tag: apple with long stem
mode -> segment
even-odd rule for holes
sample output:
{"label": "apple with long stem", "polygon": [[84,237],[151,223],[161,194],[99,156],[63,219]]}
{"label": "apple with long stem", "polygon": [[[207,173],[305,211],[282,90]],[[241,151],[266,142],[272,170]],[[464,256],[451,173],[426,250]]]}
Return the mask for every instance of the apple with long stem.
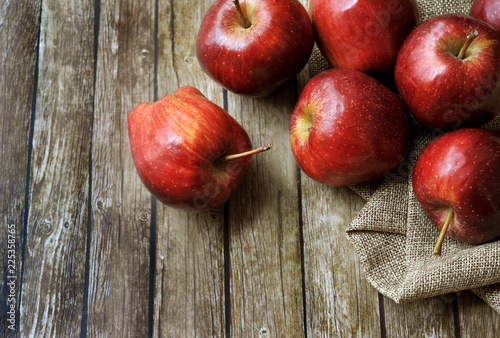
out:
{"label": "apple with long stem", "polygon": [[470,15],[487,23],[491,25],[495,29],[500,31],[500,0],[475,0],[472,5],[470,11]]}
{"label": "apple with long stem", "polygon": [[295,0],[247,0],[243,1],[233,0],[217,0],[210,8],[206,14],[199,29],[196,44],[196,52],[197,58],[203,70],[214,80],[227,89],[238,94],[255,97],[260,97],[268,95],[295,76],[303,69],[310,57],[314,42],[314,35],[311,21],[306,10],[300,2]]}
{"label": "apple with long stem", "polygon": [[406,40],[398,54],[394,76],[397,88],[407,106],[416,119],[429,129],[439,132],[470,126],[479,126],[493,119],[500,111],[500,33],[485,23],[469,16],[454,14],[448,14],[429,19],[415,28]]}
{"label": "apple with long stem", "polygon": [[430,142],[424,149],[416,161],[412,175],[412,184],[415,197],[431,220],[441,232],[439,236],[433,251],[436,256],[440,254],[445,235],[467,243],[480,244],[500,237],[500,130],[493,130],[481,128],[463,128],[458,130],[445,133]]}
{"label": "apple with long stem", "polygon": [[131,111],[128,118],[128,126],[132,157],[139,176],[148,190],[162,202],[173,207],[191,210],[203,210],[223,205],[237,188],[249,166],[252,155],[271,149],[271,144],[253,149],[249,138],[242,126],[223,109],[209,100],[195,87],[181,87],[172,95],[168,95],[153,103],[142,103]]}
{"label": "apple with long stem", "polygon": [[404,160],[409,147],[410,136],[409,115],[404,104],[397,94],[373,78],[359,71],[337,68],[320,73],[312,78],[303,89],[290,119],[290,138],[292,151],[299,166],[308,176],[321,183],[333,186],[344,186],[363,182],[380,178],[396,167]]}

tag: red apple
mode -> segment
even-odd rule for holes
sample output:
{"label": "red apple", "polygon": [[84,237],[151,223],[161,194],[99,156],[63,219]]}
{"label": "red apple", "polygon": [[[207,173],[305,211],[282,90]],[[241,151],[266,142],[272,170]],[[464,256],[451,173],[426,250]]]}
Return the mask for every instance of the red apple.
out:
{"label": "red apple", "polygon": [[228,0],[218,0],[211,7],[206,14],[199,30],[196,45],[196,55],[203,70],[214,80],[227,89],[238,94],[259,97],[268,95],[300,72],[307,62],[311,54],[314,42],[314,35],[310,18],[306,10],[298,0],[246,0],[241,2]]}
{"label": "red apple", "polygon": [[262,147],[252,151],[250,140],[245,130],[224,110],[204,97],[198,89],[191,87],[181,87],[172,95],[168,95],[153,103],[142,103],[132,110],[128,119],[128,127],[132,156],[139,176],[148,190],[162,202],[173,207],[199,210],[216,207],[225,203],[238,186],[250,164],[250,155],[270,148],[270,146]]}
{"label": "red apple", "polygon": [[412,176],[412,183],[415,196],[433,223],[442,231],[433,253],[439,255],[441,250],[441,244],[445,234],[460,241],[477,244],[490,241],[500,236],[500,130],[490,130],[482,128],[464,128],[446,133],[433,140],[423,151],[417,159]]}
{"label": "red apple", "polygon": [[449,130],[467,126],[479,126],[491,120],[500,110],[500,34],[484,22],[465,15],[448,14],[430,19],[421,24],[410,34],[399,52],[395,69],[395,82],[404,101],[417,120],[430,129]]}
{"label": "red apple", "polygon": [[317,43],[322,53],[331,66],[352,69],[371,74],[380,73],[384,74],[392,73],[398,52],[406,37],[419,21],[419,11],[415,0],[310,0],[309,10],[312,20]]}
{"label": "red apple", "polygon": [[315,180],[326,185],[339,186],[349,185],[379,178],[398,165],[404,159],[409,147],[410,131],[408,114],[405,106],[397,94],[366,74],[352,70],[336,68],[322,72],[311,79],[304,88],[299,98],[290,120],[290,135],[292,151],[301,169],[309,176]]}
{"label": "red apple", "polygon": [[500,0],[475,0],[472,5],[470,12],[470,15],[489,24],[495,28],[495,29],[500,31]]}

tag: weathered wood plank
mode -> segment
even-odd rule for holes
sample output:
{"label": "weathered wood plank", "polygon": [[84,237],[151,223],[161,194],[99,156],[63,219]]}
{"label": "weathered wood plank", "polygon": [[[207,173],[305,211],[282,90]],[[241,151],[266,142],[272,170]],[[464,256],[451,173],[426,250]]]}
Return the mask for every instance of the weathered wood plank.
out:
{"label": "weathered wood plank", "polygon": [[46,0],[42,4],[38,89],[37,93],[29,193],[29,210],[21,311],[20,336],[62,336],[79,335],[81,326],[85,264],[85,242],[87,229],[90,134],[92,121],[93,81],[93,27],[94,1],[71,1],[63,2]]}
{"label": "weathered wood plank", "polygon": [[229,93],[228,98],[229,113],[237,119],[248,132],[255,147],[270,143],[274,148],[265,153],[254,156],[251,166],[240,188],[229,203],[229,231],[231,315],[231,335],[236,337],[245,336],[303,336],[304,330],[300,238],[297,177],[296,163],[289,144],[288,129],[289,118],[294,105],[294,87],[290,83],[276,93],[264,99],[248,99]]}
{"label": "weathered wood plank", "polygon": [[441,297],[435,297],[416,301],[405,304],[397,304],[389,298],[384,297],[385,326],[388,337],[415,336],[438,337],[455,337],[455,326],[453,312],[453,304],[452,295],[444,295]]}
{"label": "weathered wood plank", "polygon": [[149,257],[150,244],[151,197],[138,178],[133,164],[128,137],[127,120],[129,112],[139,103],[152,101],[154,96],[155,0],[145,1],[102,1],[100,11],[96,81],[95,110],[92,149],[92,224],[90,255],[90,271],[88,313],[88,334],[92,336],[146,336],[148,331]]}
{"label": "weathered wood plank", "polygon": [[[224,212],[222,207],[211,211],[196,214],[172,209],[158,202],[157,207],[157,232],[154,321],[153,336],[158,337],[192,337],[196,336],[207,337],[211,336],[220,337],[225,335],[224,285]],[[208,98],[223,107],[222,89],[207,77],[202,71],[196,59],[195,52],[196,32],[206,12],[213,1],[196,1],[196,7],[191,2],[177,1],[173,3],[173,7],[167,2],[160,2],[158,10],[158,98],[172,93],[179,87],[188,85],[196,87]]]}
{"label": "weathered wood plank", "polygon": [[196,214],[189,214],[179,211],[170,210],[160,205],[158,216],[158,230],[156,270],[154,326],[153,336],[158,337],[192,337],[196,336],[207,337],[211,336],[220,337],[224,336],[224,288],[222,226],[223,219],[221,210]]}
{"label": "weathered wood plank", "polygon": [[32,105],[40,19],[40,5],[39,1],[16,3],[1,0],[0,5],[0,71],[0,208],[2,214],[0,224],[2,230],[0,234],[0,271],[3,272],[0,279],[0,288],[2,295],[0,299],[0,337],[14,337],[15,329],[19,322],[18,312],[19,308],[21,276],[21,253],[23,226],[23,222],[26,216],[25,209],[25,200],[26,174],[28,159],[30,116]]}
{"label": "weathered wood plank", "polygon": [[459,331],[461,337],[480,337],[491,338],[500,336],[500,315],[495,311],[486,303],[473,293],[469,291],[465,291],[456,293],[457,300]]}
{"label": "weathered wood plank", "polygon": [[347,238],[345,231],[348,225],[365,203],[360,197],[347,188],[334,188],[321,185],[302,173],[301,178],[302,186],[304,242],[304,259],[308,333],[315,337],[378,337],[381,333],[378,300],[378,292],[366,281],[354,248]]}

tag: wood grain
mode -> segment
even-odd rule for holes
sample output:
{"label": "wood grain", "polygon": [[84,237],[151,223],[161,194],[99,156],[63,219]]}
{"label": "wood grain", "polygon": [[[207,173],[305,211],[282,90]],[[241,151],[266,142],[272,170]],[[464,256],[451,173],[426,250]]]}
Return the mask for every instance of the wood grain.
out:
{"label": "wood grain", "polygon": [[253,336],[269,337],[274,336],[302,336],[304,332],[300,237],[297,178],[296,164],[289,145],[288,130],[288,122],[294,103],[290,98],[295,97],[294,87],[289,84],[265,99],[248,99],[229,93],[228,98],[228,110],[242,125],[247,131],[255,147],[270,143],[274,146],[271,150],[253,157],[252,164],[243,181],[241,186],[229,203],[229,245],[231,273],[230,278],[231,310],[231,335],[236,337]]}
{"label": "wood grain", "polygon": [[127,123],[128,114],[137,104],[154,101],[155,0],[147,1],[101,1],[99,28],[94,123],[92,139],[92,224],[90,255],[90,271],[88,313],[88,334],[92,336],[147,336],[148,327],[151,197],[137,176],[130,152]]}
{"label": "wood grain", "polygon": [[0,337],[13,337],[16,331],[12,329],[19,325],[19,309],[21,282],[21,261],[23,225],[26,216],[25,207],[25,190],[27,182],[27,176],[26,171],[28,167],[30,119],[33,97],[33,91],[35,80],[35,71],[40,23],[40,2],[24,2],[16,4],[8,1],[0,1],[0,174],[0,208],[2,212],[0,224],[1,228],[0,237],[0,271],[3,272],[0,279],[0,288],[2,295],[0,302]]}
{"label": "wood grain", "polygon": [[37,93],[29,193],[29,209],[21,309],[21,336],[60,336],[79,335],[81,327],[85,264],[85,245],[87,229],[90,134],[92,123],[93,81],[93,27],[94,1],[74,1],[62,2],[49,0],[42,3],[38,89]]}
{"label": "wood grain", "polygon": [[347,188],[336,188],[323,186],[302,173],[302,200],[304,236],[304,260],[307,313],[308,333],[315,337],[376,337],[381,335],[380,317],[377,291],[366,281],[354,248],[347,238],[345,231],[350,222],[365,203],[363,199]]}
{"label": "wood grain", "polygon": [[482,337],[489,338],[500,337],[500,315],[477,296],[470,291],[463,291],[461,292],[457,292],[455,296],[457,300],[457,324],[460,336],[463,337],[473,337],[481,335]]}
{"label": "wood grain", "polygon": [[441,297],[435,297],[416,301],[406,304],[397,304],[390,299],[384,298],[384,308],[385,316],[384,323],[388,337],[411,336],[440,337],[455,337],[455,326],[452,302],[453,304],[452,295],[445,295]]}
{"label": "wood grain", "polygon": [[[154,312],[154,321],[153,336],[158,337],[221,337],[225,334],[224,287],[224,212],[223,207],[214,210],[197,213],[176,210],[157,202],[156,273],[155,277]],[[217,104],[223,105],[222,89],[207,77],[202,71],[196,59],[195,53],[196,33],[203,17],[213,1],[197,1],[194,7],[192,2],[177,1],[173,4],[160,1],[158,9],[158,63],[157,84],[158,98],[172,93],[181,86],[195,86],[208,98]]]}

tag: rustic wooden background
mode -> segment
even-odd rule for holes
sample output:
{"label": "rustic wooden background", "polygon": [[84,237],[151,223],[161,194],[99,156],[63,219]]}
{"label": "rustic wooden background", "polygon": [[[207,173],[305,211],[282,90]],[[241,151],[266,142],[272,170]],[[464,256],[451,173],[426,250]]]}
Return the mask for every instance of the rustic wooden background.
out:
{"label": "rustic wooden background", "polygon": [[[202,73],[195,56],[195,38],[202,19],[213,0],[121,0],[0,0],[0,190],[1,224],[0,335],[12,337],[17,334],[9,328],[11,289],[15,297],[15,326],[18,337],[108,336],[155,337],[302,337],[402,337],[406,336],[465,337],[499,337],[500,316],[468,290],[399,306],[379,293],[365,280],[355,252],[345,235],[345,228],[366,202],[349,189],[324,187],[299,172],[289,146],[288,123],[295,101],[308,78],[307,69],[276,93],[266,99],[247,99],[225,91]],[[139,103],[158,99],[184,85],[194,86],[230,113],[245,127],[255,145],[273,143],[273,150],[255,157],[242,185],[227,205],[212,211],[195,214],[170,209],[153,199],[138,179],[130,154],[127,130],[127,113]],[[17,239],[13,270],[8,250],[9,234]]]}

